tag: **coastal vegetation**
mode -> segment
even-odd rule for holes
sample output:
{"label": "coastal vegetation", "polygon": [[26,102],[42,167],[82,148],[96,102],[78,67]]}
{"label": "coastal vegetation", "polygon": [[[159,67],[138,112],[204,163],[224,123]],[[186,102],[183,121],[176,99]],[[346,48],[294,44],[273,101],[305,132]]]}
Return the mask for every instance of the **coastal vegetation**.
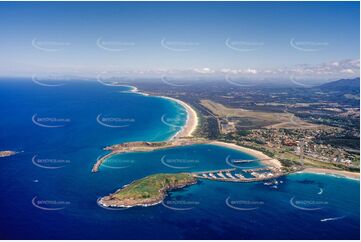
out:
{"label": "coastal vegetation", "polygon": [[112,194],[103,198],[98,201],[102,206],[121,207],[143,206],[147,206],[156,204],[161,202],[166,196],[166,192],[171,190],[176,189],[182,188],[188,185],[195,184],[197,181],[197,179],[189,173],[179,173],[173,174],[162,173],[158,174],[151,175],[135,181]]}
{"label": "coastal vegetation", "polygon": [[[265,165],[262,172],[255,169],[249,171],[253,178],[245,178],[237,171],[222,170],[214,171],[205,171],[196,173],[156,174],[137,180],[108,196],[103,197],[98,201],[100,205],[107,207],[119,207],[150,206],[162,202],[166,195],[167,191],[196,183],[198,178],[222,181],[247,182],[262,181],[301,171],[321,173],[340,174],[350,177],[358,177],[359,167],[359,157],[355,154],[351,155],[339,147],[324,144],[323,140],[330,140],[331,135],[342,133],[343,129],[318,124],[300,119],[293,113],[286,110],[269,110],[241,108],[223,104],[209,99],[185,99],[186,103],[177,99],[165,97],[174,101],[185,107],[189,118],[184,128],[170,140],[161,142],[131,142],[109,146],[104,149],[112,152],[97,161],[93,168],[93,172],[97,172],[102,163],[112,155],[131,152],[146,152],[174,147],[198,144],[210,144],[221,145],[253,155]],[[300,105],[303,109],[308,106]]]}

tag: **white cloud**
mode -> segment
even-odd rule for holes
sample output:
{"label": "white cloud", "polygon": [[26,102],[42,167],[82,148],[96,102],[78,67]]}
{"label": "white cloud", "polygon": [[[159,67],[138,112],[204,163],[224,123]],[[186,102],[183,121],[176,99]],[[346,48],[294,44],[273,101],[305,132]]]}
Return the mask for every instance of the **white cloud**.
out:
{"label": "white cloud", "polygon": [[205,67],[206,68],[198,69],[194,69],[194,72],[201,73],[201,74],[205,74],[214,73],[215,71],[209,68]]}
{"label": "white cloud", "polygon": [[[155,69],[126,69],[121,66],[98,66],[89,71],[89,67],[81,66],[75,67],[57,67],[57,72],[67,75],[75,75],[78,73],[89,76],[95,76],[100,73],[112,76],[135,78],[141,77],[148,78],[146,77],[157,78],[163,76],[194,79],[201,78],[214,78],[218,79],[228,75],[234,78],[243,78],[259,80],[263,79],[276,80],[288,80],[291,76],[300,79],[327,80],[332,80],[344,78],[352,78],[360,75],[360,59],[349,59],[347,60],[341,60],[315,65],[305,64],[301,64],[293,66],[286,66],[271,68],[256,68],[252,67],[234,68],[227,67],[216,69],[209,67],[194,68],[172,69],[157,68]],[[53,69],[38,66],[30,69],[29,74],[40,73],[47,69]]]}
{"label": "white cloud", "polygon": [[355,73],[354,70],[350,69],[345,69],[340,71],[343,73],[355,74],[353,73]]}

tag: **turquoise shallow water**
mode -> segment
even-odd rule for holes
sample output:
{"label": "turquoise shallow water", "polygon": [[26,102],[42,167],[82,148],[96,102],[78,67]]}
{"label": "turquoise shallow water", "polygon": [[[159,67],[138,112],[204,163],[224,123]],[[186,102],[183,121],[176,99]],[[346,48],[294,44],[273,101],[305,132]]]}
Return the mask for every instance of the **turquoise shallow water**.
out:
{"label": "turquoise shallow water", "polygon": [[[249,155],[229,149],[212,145],[196,145],[144,153],[132,153],[115,156],[106,162],[95,175],[89,171],[99,155],[104,154],[102,150],[104,146],[121,142],[141,140],[158,141],[167,139],[176,133],[185,121],[183,108],[177,104],[160,98],[148,97],[128,92],[128,87],[110,87],[91,82],[75,82],[59,87],[44,87],[27,80],[17,81],[3,80],[0,84],[0,107],[2,111],[0,122],[0,148],[22,151],[19,155],[0,159],[0,188],[2,192],[0,203],[0,218],[3,222],[0,231],[0,238],[7,239],[226,239],[358,239],[360,230],[359,215],[359,181],[313,174],[296,174],[280,178],[277,188],[259,183],[245,184],[201,181],[196,185],[169,193],[163,204],[146,208],[133,208],[122,210],[109,210],[99,207],[96,202],[99,197],[106,195],[134,180],[153,173],[209,170],[228,168],[227,159],[252,159]],[[32,118],[36,113],[35,120],[47,126],[61,125],[59,128],[46,128],[33,123]],[[105,125],[125,127],[111,128]],[[256,161],[252,166],[260,166]]]}

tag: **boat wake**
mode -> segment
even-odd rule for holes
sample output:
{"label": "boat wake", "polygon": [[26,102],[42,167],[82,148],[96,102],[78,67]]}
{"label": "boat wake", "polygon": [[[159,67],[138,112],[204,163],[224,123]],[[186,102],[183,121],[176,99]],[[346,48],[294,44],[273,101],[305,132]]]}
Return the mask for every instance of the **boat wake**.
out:
{"label": "boat wake", "polygon": [[341,217],[336,217],[321,219],[320,221],[322,222],[333,221],[342,219],[346,217],[347,216],[339,216]]}

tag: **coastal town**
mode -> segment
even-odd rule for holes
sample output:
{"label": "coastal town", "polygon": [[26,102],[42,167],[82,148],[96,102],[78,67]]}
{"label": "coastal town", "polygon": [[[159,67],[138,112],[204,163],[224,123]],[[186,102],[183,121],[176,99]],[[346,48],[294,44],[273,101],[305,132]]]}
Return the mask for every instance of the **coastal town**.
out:
{"label": "coastal town", "polygon": [[[258,113],[241,109],[230,109],[208,101],[204,104],[217,120],[220,134],[218,140],[210,139],[199,134],[201,129],[200,124],[204,118],[198,118],[199,112],[185,102],[178,99],[162,96],[183,106],[187,113],[186,123],[182,129],[168,141],[158,142],[146,142],[140,141],[112,145],[103,149],[110,152],[98,159],[93,166],[92,173],[98,172],[102,164],[112,156],[132,152],[148,152],[156,150],[182,146],[190,146],[196,144],[210,144],[222,146],[250,154],[260,162],[263,166],[246,169],[229,168],[211,171],[203,171],[187,173],[188,177],[193,177],[189,183],[182,183],[181,187],[196,183],[194,179],[202,179],[225,182],[263,182],[271,185],[275,179],[288,174],[298,172],[325,173],[341,175],[359,179],[359,156],[351,151],[346,151],[327,144],[320,142],[320,137],[326,137],[331,134],[342,132],[342,128],[314,124],[301,120],[293,115],[262,112]],[[140,206],[149,206],[161,202],[166,192],[180,187],[177,182],[172,185],[162,182],[163,185],[159,188],[160,194],[156,193],[153,197],[147,195],[146,199],[137,192],[138,186],[133,186],[139,182],[147,189],[151,189],[150,181],[154,182],[154,177],[150,179],[146,178],[136,181],[108,196],[102,198],[97,202],[102,206],[119,206],[123,207]],[[239,129],[239,119],[245,116],[254,116],[265,120],[262,128],[255,128]],[[164,178],[161,173],[153,176]],[[235,162],[253,162],[240,160]],[[169,175],[175,179],[175,174]],[[138,191],[144,192],[144,188]],[[123,197],[124,193],[129,195]]]}
{"label": "coastal town", "polygon": [[286,152],[289,152],[297,156],[301,156],[308,157],[322,161],[322,162],[335,163],[349,167],[356,167],[358,156],[351,150],[340,149],[329,144],[318,143],[317,137],[327,136],[329,134],[334,134],[337,132],[341,132],[336,128],[325,128],[323,129],[296,129],[292,130],[282,129],[259,129],[253,130],[238,139],[241,141],[248,142],[254,142],[258,144],[261,144],[270,149]]}
{"label": "coastal town", "polygon": [[[191,84],[180,86],[158,85],[156,89],[142,83],[138,84],[139,88],[153,95],[166,95],[178,98],[186,102],[196,110],[201,123],[196,132],[197,136],[213,140],[217,140],[260,151],[280,161],[286,166],[297,166],[302,165],[306,167],[323,168],[327,172],[337,172],[341,170],[359,173],[360,165],[360,157],[359,148],[360,142],[359,113],[359,99],[353,97],[359,96],[359,78],[334,81],[317,87],[272,88],[257,86],[245,87],[229,84],[220,85],[216,82],[208,82],[206,91],[201,84]],[[189,92],[193,95],[183,95]]]}
{"label": "coastal town", "polygon": [[2,36],[0,48],[0,103],[2,115],[0,121],[0,222],[0,240],[31,241],[45,240],[126,241],[256,241],[361,240],[360,201],[360,105],[360,23],[361,1],[271,0],[202,1],[190,0],[156,1],[98,1],[17,1],[0,1],[0,23]]}

